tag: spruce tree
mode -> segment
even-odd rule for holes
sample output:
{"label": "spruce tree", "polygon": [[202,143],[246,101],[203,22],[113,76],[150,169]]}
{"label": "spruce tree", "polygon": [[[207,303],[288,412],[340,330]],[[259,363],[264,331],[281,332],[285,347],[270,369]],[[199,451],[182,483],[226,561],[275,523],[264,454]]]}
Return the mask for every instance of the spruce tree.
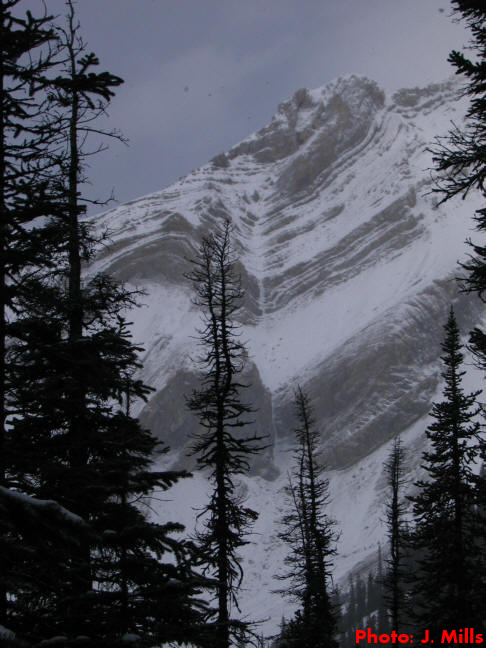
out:
{"label": "spruce tree", "polygon": [[[438,139],[437,146],[433,150],[436,167],[440,173],[438,186],[436,190],[442,194],[442,200],[445,201],[457,195],[465,196],[471,190],[477,189],[485,196],[486,167],[484,150],[486,146],[486,98],[484,86],[486,79],[485,63],[486,59],[486,10],[481,0],[452,0],[452,6],[456,15],[467,24],[473,37],[468,48],[474,52],[474,58],[467,58],[463,52],[452,50],[448,60],[456,69],[456,74],[465,76],[465,85],[463,94],[471,99],[467,114],[466,125],[462,128],[454,127],[447,136]],[[477,212],[478,229],[483,229],[486,221],[486,211],[484,207]],[[483,258],[478,249],[479,259]]]}
{"label": "spruce tree", "polygon": [[[469,58],[462,52],[453,49],[448,59],[456,69],[456,74],[464,77],[465,85],[462,94],[471,98],[464,127],[454,127],[447,136],[438,139],[432,151],[436,168],[438,172],[437,185],[435,189],[441,197],[442,203],[456,196],[466,197],[470,191],[477,190],[486,200],[486,9],[482,0],[453,0],[452,4],[455,14],[466,23],[471,32],[472,37],[469,49],[474,53],[474,57]],[[483,302],[486,285],[486,246],[468,240],[472,253],[470,258],[462,267],[468,272],[462,283],[465,291],[476,292]],[[486,336],[481,328],[475,328],[471,334],[472,346],[481,366],[486,369]],[[476,229],[480,232],[486,230],[486,207],[482,207],[475,212]]]}
{"label": "spruce tree", "polygon": [[[24,288],[24,277],[48,263],[51,243],[45,232],[34,219],[48,215],[51,208],[48,192],[49,181],[46,175],[50,165],[48,150],[53,132],[52,125],[45,117],[47,97],[44,91],[44,77],[55,63],[55,34],[50,24],[50,16],[34,17],[28,10],[24,15],[18,11],[19,0],[0,0],[0,488],[5,489],[3,503],[15,501],[19,515],[6,517],[9,507],[0,507],[0,625],[7,626],[10,618],[15,611],[20,591],[40,591],[40,586],[36,583],[39,573],[33,556],[39,556],[39,547],[44,544],[43,529],[47,534],[52,547],[53,535],[40,525],[37,534],[26,533],[25,526],[16,527],[15,520],[29,519],[35,503],[28,498],[16,497],[23,488],[12,471],[13,451],[10,432],[11,419],[14,414],[11,403],[13,362],[11,357],[12,339],[15,335],[12,326]],[[50,584],[43,582],[44,590],[51,586],[55,577],[44,573]],[[59,537],[63,536],[64,531],[60,523]]]}
{"label": "spruce tree", "polygon": [[[439,173],[437,190],[445,202],[455,196],[465,197],[471,191],[479,191],[483,199],[486,200],[486,9],[482,0],[453,0],[452,4],[455,14],[467,24],[472,36],[468,49],[473,53],[468,57],[462,52],[455,50],[451,52],[449,60],[456,69],[456,74],[461,75],[465,82],[463,94],[470,99],[465,126],[460,129],[455,126],[445,138],[439,139],[434,150],[434,160]],[[472,252],[470,258],[463,266],[467,273],[462,282],[463,289],[468,292],[475,292],[483,302],[485,301],[486,279],[486,245],[468,240]],[[470,345],[478,365],[482,370],[486,370],[486,334],[482,328],[477,326],[470,332]],[[476,533],[482,538],[482,547],[486,546],[486,482],[484,475],[480,475],[477,479],[476,491],[480,502],[477,509],[483,513]],[[480,232],[486,231],[486,205],[475,212],[476,229]],[[482,581],[486,583],[486,565],[483,557],[484,551],[478,557],[478,569],[482,571]],[[486,457],[486,451],[483,443],[482,454],[483,463]]]}
{"label": "spruce tree", "polygon": [[389,494],[386,509],[387,532],[389,547],[389,555],[384,583],[386,596],[385,597],[389,612],[391,628],[397,632],[403,628],[405,595],[405,553],[406,531],[404,518],[405,508],[402,493],[405,482],[404,451],[399,436],[394,441],[392,450],[385,466]]}
{"label": "spruce tree", "polygon": [[462,366],[464,358],[455,316],[452,307],[445,329],[445,339],[442,345],[444,370],[442,374],[445,384],[442,401],[433,405],[431,415],[435,421],[425,430],[430,448],[422,454],[428,479],[416,482],[417,494],[412,497],[415,525],[412,541],[418,559],[412,588],[413,614],[419,631],[428,629],[436,642],[440,642],[442,631],[471,627],[480,633],[483,619],[482,578],[480,563],[480,546],[477,534],[477,502],[476,479],[472,468],[480,455],[481,443],[479,436],[480,426],[476,419],[479,409],[475,402],[479,392],[465,394],[461,384],[464,373]]}
{"label": "spruce tree", "polygon": [[193,553],[189,544],[174,537],[185,529],[181,524],[170,522],[159,524],[147,520],[146,513],[136,504],[148,500],[153,494],[166,491],[181,478],[191,476],[183,471],[152,471],[151,466],[154,455],[169,451],[150,432],[141,428],[139,422],[130,415],[131,396],[129,391],[132,383],[127,380],[124,411],[120,408],[113,417],[108,449],[104,464],[106,487],[111,489],[111,494],[95,527],[102,536],[100,545],[92,554],[93,567],[102,615],[103,636],[120,640],[125,637],[138,638],[141,644],[150,646],[167,642],[180,644],[190,642],[196,645],[205,645],[206,627],[205,622],[207,607],[200,598],[201,591],[207,587],[207,582],[195,575],[191,563]]}
{"label": "spruce tree", "polygon": [[[87,521],[91,516],[97,487],[92,448],[101,422],[94,423],[88,398],[103,389],[105,398],[116,396],[122,379],[112,363],[100,370],[100,354],[96,342],[102,334],[113,347],[106,356],[111,360],[114,354],[134,355],[122,339],[116,350],[116,301],[123,307],[130,302],[112,282],[98,279],[81,292],[81,257],[92,253],[93,241],[80,217],[84,210],[80,203],[79,181],[82,170],[78,141],[86,134],[80,131],[82,122],[95,117],[100,108],[93,103],[98,95],[107,100],[112,94],[110,87],[119,83],[119,79],[102,76],[101,82],[89,68],[97,62],[92,55],[82,58],[82,44],[78,43],[72,3],[68,3],[69,11],[67,28],[56,28],[58,66],[65,68],[66,75],[45,75],[44,83],[49,102],[48,122],[57,121],[57,131],[50,132],[49,151],[45,154],[55,172],[50,183],[51,217],[46,229],[55,232],[57,247],[51,267],[55,266],[52,272],[36,273],[24,280],[25,287],[12,328],[17,341],[11,349],[16,362],[12,377],[15,418],[12,425],[13,471],[25,490],[36,497],[55,499]],[[90,542],[82,541],[63,580],[64,588],[57,593],[59,616],[53,623],[69,626],[79,635],[90,635],[92,575],[90,565]],[[69,635],[71,630],[65,626],[62,633]],[[93,389],[93,377],[96,373],[97,386]],[[90,320],[90,326],[85,328],[85,318]],[[36,627],[29,628],[35,638]],[[113,298],[107,294],[113,288]]]}
{"label": "spruce tree", "polygon": [[12,644],[26,647],[26,640],[32,637],[31,628],[36,639],[32,642],[36,645],[41,637],[52,636],[52,622],[56,615],[53,592],[57,592],[58,582],[65,576],[65,567],[74,551],[78,549],[79,543],[91,537],[91,531],[85,521],[51,500],[42,500],[29,496],[14,489],[0,488],[0,515],[3,521],[2,528],[2,543],[1,548],[8,556],[13,558],[8,571],[8,586],[9,604],[7,608],[6,626],[0,624],[0,630],[8,626],[9,631],[16,639]]}
{"label": "spruce tree", "polygon": [[206,528],[198,536],[203,566],[216,579],[217,599],[212,645],[216,648],[229,648],[232,638],[242,642],[250,631],[249,624],[231,617],[231,606],[238,608],[238,592],[244,575],[237,549],[248,543],[247,535],[258,514],[246,506],[238,494],[237,476],[248,472],[250,457],[261,450],[261,436],[244,434],[244,428],[252,424],[248,417],[254,410],[242,400],[241,392],[247,387],[239,378],[244,368],[246,350],[239,337],[235,316],[241,305],[243,295],[240,278],[235,272],[235,260],[230,239],[231,224],[227,221],[203,239],[196,258],[192,260],[192,271],[187,275],[194,287],[196,294],[194,303],[201,310],[203,326],[198,333],[203,352],[199,362],[203,371],[201,389],[194,391],[188,401],[188,407],[198,415],[202,430],[195,437],[191,452],[196,455],[199,468],[208,469],[213,489],[210,500],[200,514]]}
{"label": "spruce tree", "polygon": [[[50,268],[28,276],[13,326],[16,338],[11,351],[16,362],[12,374],[14,416],[11,428],[13,473],[29,497],[55,500],[84,520],[90,531],[69,548],[68,559],[60,563],[56,555],[45,556],[42,568],[56,572],[58,585],[45,597],[18,596],[18,613],[10,620],[26,643],[34,644],[60,636],[65,646],[77,643],[82,636],[85,645],[115,645],[129,638],[144,645],[195,640],[203,634],[204,606],[196,600],[202,581],[194,576],[190,568],[188,544],[173,537],[183,526],[170,522],[159,524],[150,522],[140,504],[156,490],[165,490],[188,473],[151,471],[153,456],[161,444],[129,413],[132,400],[146,398],[150,390],[137,376],[139,348],[133,344],[123,313],[134,304],[136,297],[111,277],[100,274],[84,279],[82,271],[95,255],[98,239],[86,217],[82,192],[87,154],[82,145],[90,131],[99,132],[94,121],[104,110],[121,80],[107,72],[97,72],[98,59],[87,51],[79,35],[72,2],[68,1],[67,26],[59,28],[61,73],[44,77],[49,103],[49,120],[55,117],[60,129],[52,135],[49,165],[57,165],[57,174],[50,186],[51,211],[47,229],[55,235],[57,246]],[[28,625],[24,621],[32,605],[37,611]]]}
{"label": "spruce tree", "polygon": [[288,568],[287,572],[277,578],[290,582],[290,586],[281,591],[299,604],[295,617],[287,626],[285,636],[280,638],[283,646],[290,648],[313,646],[317,648],[336,648],[337,615],[331,603],[330,586],[332,558],[335,554],[334,544],[336,537],[333,528],[334,524],[325,511],[328,501],[328,481],[323,476],[324,469],[317,459],[319,433],[315,428],[308,396],[299,387],[295,393],[295,399],[298,424],[295,430],[297,445],[295,456],[295,465],[286,490],[289,509],[283,519],[283,531],[278,535],[291,549],[284,561]]}

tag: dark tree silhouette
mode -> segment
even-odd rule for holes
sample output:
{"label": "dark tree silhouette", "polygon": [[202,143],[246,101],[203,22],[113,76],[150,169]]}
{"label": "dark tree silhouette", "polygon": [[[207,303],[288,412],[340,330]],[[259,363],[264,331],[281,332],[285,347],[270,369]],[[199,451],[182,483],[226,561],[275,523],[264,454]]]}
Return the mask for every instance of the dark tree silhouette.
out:
{"label": "dark tree silhouette", "polygon": [[[482,0],[452,0],[452,6],[457,16],[466,23],[472,34],[470,46],[475,58],[468,58],[461,52],[453,50],[448,59],[456,69],[456,74],[464,76],[465,84],[463,92],[470,100],[466,123],[463,128],[454,127],[447,136],[438,139],[432,150],[438,175],[435,191],[440,193],[442,203],[456,196],[466,197],[470,191],[479,191],[486,200],[486,9]],[[470,259],[462,266],[468,272],[462,283],[464,291],[476,292],[484,303],[486,284],[486,246],[468,240],[471,251]],[[486,370],[486,336],[481,328],[475,328],[471,333],[472,346],[482,368]],[[475,214],[476,228],[480,233],[486,230],[486,206],[477,210]]]}
{"label": "dark tree silhouette", "polygon": [[331,602],[330,590],[332,558],[335,554],[334,544],[336,537],[333,528],[334,524],[325,511],[328,501],[328,480],[323,477],[324,470],[317,460],[319,433],[315,428],[308,396],[299,387],[295,393],[296,410],[298,425],[295,430],[297,444],[294,467],[286,491],[289,508],[283,519],[283,531],[278,535],[291,549],[284,561],[288,571],[276,578],[290,582],[290,586],[280,591],[299,603],[299,608],[295,616],[286,626],[285,635],[280,637],[279,645],[290,648],[311,645],[317,648],[334,648],[337,644],[337,613]]}
{"label": "dark tree silhouette", "polygon": [[58,586],[33,598],[28,591],[16,595],[16,614],[11,616],[10,625],[26,643],[35,644],[62,636],[64,646],[78,644],[81,636],[86,646],[116,645],[128,637],[144,645],[172,642],[202,641],[205,606],[196,599],[203,582],[192,574],[188,544],[173,537],[184,528],[178,523],[151,523],[141,505],[156,490],[166,490],[187,472],[153,472],[153,457],[161,445],[129,412],[133,399],[145,399],[151,390],[137,376],[139,347],[133,344],[123,312],[134,304],[137,296],[105,274],[83,278],[82,270],[94,256],[99,240],[86,217],[82,192],[89,150],[82,148],[90,132],[99,135],[95,120],[104,111],[121,79],[106,72],[97,72],[97,56],[87,52],[81,39],[72,1],[68,0],[67,25],[57,29],[59,71],[42,79],[50,108],[45,120],[58,122],[58,129],[50,134],[48,166],[56,171],[49,184],[51,209],[45,229],[57,244],[49,266],[27,278],[12,329],[16,337],[11,349],[14,367],[11,372],[13,417],[11,422],[12,472],[28,497],[54,501],[84,521],[89,530],[67,546],[67,558],[60,561],[58,551],[43,555],[38,574],[54,573]]}
{"label": "dark tree silhouette", "polygon": [[389,496],[386,507],[386,513],[387,531],[390,557],[387,561],[387,567],[384,584],[385,588],[385,598],[390,616],[391,628],[397,632],[402,629],[404,617],[405,575],[405,566],[404,561],[405,555],[406,529],[404,520],[405,506],[403,499],[402,490],[405,483],[404,451],[399,436],[394,441],[392,450],[385,466]]}
{"label": "dark tree silhouette", "polygon": [[445,329],[445,339],[442,345],[444,370],[442,374],[445,381],[444,400],[433,405],[431,416],[435,419],[425,432],[431,448],[423,453],[424,466],[429,479],[416,482],[418,493],[412,498],[415,523],[413,538],[417,567],[412,590],[413,609],[415,620],[420,630],[428,629],[436,642],[441,640],[441,631],[472,627],[479,633],[483,617],[482,588],[481,549],[477,533],[477,492],[473,464],[479,459],[481,443],[479,435],[480,426],[476,419],[479,411],[476,401],[479,391],[466,395],[461,384],[464,373],[461,369],[464,359],[454,312],[452,307]]}
{"label": "dark tree silhouette", "polygon": [[[12,494],[18,490],[19,485],[12,471],[12,451],[10,433],[10,420],[13,414],[10,402],[12,393],[11,377],[12,363],[10,352],[13,334],[11,321],[17,311],[24,286],[23,279],[37,267],[47,263],[49,252],[46,238],[39,235],[39,227],[32,219],[49,214],[50,202],[46,196],[48,184],[45,174],[50,158],[46,154],[53,131],[50,124],[44,119],[47,98],[43,90],[43,77],[54,63],[52,45],[56,38],[47,15],[35,19],[29,11],[22,15],[17,12],[19,0],[0,0],[0,488],[12,489]],[[17,595],[20,590],[40,590],[35,582],[36,562],[23,560],[30,550],[37,556],[39,549],[36,539],[42,543],[42,528],[37,535],[25,536],[25,529],[16,528],[13,517],[5,517],[6,507],[0,509],[0,624],[7,625],[9,616],[16,607]],[[26,506],[25,512],[18,510],[19,517],[26,520],[35,505],[27,498],[16,498],[17,507]],[[4,502],[12,501],[4,491]],[[22,564],[22,569],[15,566]]]}
{"label": "dark tree silhouette", "polygon": [[202,312],[203,326],[198,333],[203,353],[199,361],[203,372],[201,389],[194,392],[188,400],[188,407],[198,415],[202,431],[196,435],[192,449],[201,468],[209,469],[210,480],[214,487],[210,501],[201,513],[206,528],[198,536],[203,563],[217,581],[217,611],[215,620],[213,647],[228,648],[232,637],[239,641],[244,639],[250,629],[248,623],[231,618],[231,605],[238,607],[238,590],[244,575],[237,549],[248,543],[247,535],[258,514],[246,506],[239,495],[235,477],[248,471],[250,457],[263,449],[260,443],[263,439],[256,435],[244,435],[244,428],[251,425],[249,418],[253,408],[242,400],[241,393],[247,386],[240,381],[246,357],[246,349],[240,340],[235,315],[240,306],[243,295],[240,278],[235,274],[234,266],[235,262],[230,240],[230,222],[226,223],[204,238],[188,277],[192,282],[196,293],[195,304]]}
{"label": "dark tree silhouette", "polygon": [[[474,52],[475,60],[469,59],[461,52],[453,49],[448,60],[456,69],[456,74],[466,77],[464,93],[472,99],[467,113],[468,120],[463,130],[456,127],[447,136],[438,140],[437,147],[433,149],[435,165],[441,173],[437,189],[443,196],[443,202],[457,195],[465,196],[471,189],[477,189],[484,194],[486,190],[485,184],[486,176],[485,148],[486,144],[486,99],[484,85],[486,78],[485,64],[486,58],[486,10],[481,0],[452,0],[452,7],[459,18],[465,21],[472,34],[470,49]],[[478,226],[482,230],[486,214],[485,208],[478,211]]]}
{"label": "dark tree silhouette", "polygon": [[[448,59],[456,69],[456,74],[462,76],[464,83],[463,95],[470,99],[466,123],[462,128],[454,127],[446,137],[438,139],[433,150],[435,165],[439,172],[436,190],[441,196],[443,202],[457,196],[466,197],[470,191],[478,191],[486,200],[486,8],[482,0],[452,0],[452,6],[456,15],[468,26],[472,37],[468,47],[471,57],[454,49]],[[486,277],[486,246],[478,242],[468,240],[471,254],[467,262],[462,265],[467,274],[462,281],[462,289],[467,292],[475,292],[485,303]],[[470,333],[470,347],[474,354],[477,364],[482,370],[486,372],[486,335],[483,329],[477,325]],[[478,507],[481,517],[476,533],[482,540],[482,547],[486,546],[486,480],[483,473],[478,476],[476,489],[480,502]],[[476,228],[480,233],[486,231],[486,205],[475,212]],[[486,568],[483,549],[476,557],[478,572],[482,573],[483,582],[486,582]],[[486,458],[486,452],[483,441],[481,452],[483,464]]]}

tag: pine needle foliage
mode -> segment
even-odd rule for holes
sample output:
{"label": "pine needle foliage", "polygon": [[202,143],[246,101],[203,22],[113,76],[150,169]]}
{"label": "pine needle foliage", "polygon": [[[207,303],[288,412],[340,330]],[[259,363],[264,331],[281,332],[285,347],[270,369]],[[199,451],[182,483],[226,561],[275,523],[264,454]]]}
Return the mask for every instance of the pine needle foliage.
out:
{"label": "pine needle foliage", "polygon": [[285,491],[289,508],[282,521],[283,529],[279,536],[288,546],[290,550],[284,561],[288,571],[276,577],[291,584],[280,591],[298,603],[299,607],[295,616],[286,626],[284,636],[280,637],[278,645],[284,648],[305,648],[312,646],[319,648],[336,648],[337,614],[331,603],[331,578],[332,558],[336,553],[334,523],[325,512],[329,503],[328,480],[323,476],[324,470],[317,457],[319,434],[315,427],[311,406],[307,395],[299,386],[294,394],[298,425],[295,429],[296,449],[294,456],[294,466]]}
{"label": "pine needle foliage", "polygon": [[440,641],[442,631],[472,627],[479,633],[483,617],[482,597],[484,568],[478,526],[477,478],[472,468],[480,456],[483,442],[480,436],[480,425],[477,419],[480,409],[475,402],[480,392],[465,394],[461,384],[464,373],[462,366],[464,358],[457,324],[452,308],[445,328],[445,338],[442,346],[443,376],[445,383],[442,401],[434,404],[431,415],[434,420],[425,432],[430,446],[423,456],[427,479],[416,482],[417,494],[411,498],[415,523],[413,535],[413,546],[418,557],[414,584],[412,590],[415,622],[421,631],[428,629],[436,642]]}
{"label": "pine needle foliage", "polygon": [[[12,385],[12,374],[15,364],[11,354],[12,341],[16,338],[11,325],[24,291],[23,279],[37,268],[45,266],[49,259],[50,242],[33,219],[46,216],[50,211],[51,205],[48,195],[49,182],[45,174],[50,165],[48,150],[53,131],[51,125],[44,118],[47,102],[43,87],[44,74],[54,66],[55,34],[47,14],[36,18],[29,10],[23,14],[18,0],[0,0],[0,488],[8,489],[11,493],[4,492],[3,502],[16,502],[19,519],[29,519],[32,508],[28,499],[14,498],[20,487],[12,470],[12,449],[10,436]],[[39,548],[44,542],[42,528],[36,536],[16,527],[9,507],[1,506],[0,511],[0,625],[8,627],[10,615],[15,615],[19,591],[40,594],[41,588],[36,582],[36,569],[34,563],[25,558],[30,554],[39,555]],[[47,589],[55,584],[55,575],[45,572],[48,581],[43,584]],[[46,525],[43,529],[52,544],[53,538]],[[22,563],[22,569],[15,566]]]}
{"label": "pine needle foliage", "polygon": [[406,504],[403,498],[403,489],[406,483],[405,474],[405,454],[400,437],[396,437],[385,467],[389,495],[386,505],[386,517],[389,557],[386,562],[386,570],[384,582],[385,599],[389,612],[391,629],[399,633],[403,626],[405,615],[406,576],[407,572],[406,560],[407,554],[406,548],[408,529],[404,518],[406,509]]}
{"label": "pine needle foliage", "polygon": [[9,441],[11,473],[17,485],[32,500],[51,500],[81,519],[90,531],[70,538],[62,552],[35,553],[37,574],[55,576],[55,583],[33,592],[27,587],[13,593],[16,608],[6,623],[28,645],[34,646],[57,637],[63,646],[82,645],[92,647],[123,644],[127,636],[142,646],[199,641],[207,606],[198,597],[204,582],[192,573],[189,544],[177,537],[183,530],[182,524],[167,521],[161,525],[151,521],[144,505],[155,491],[165,491],[188,473],[184,471],[153,471],[154,455],[166,450],[130,412],[133,400],[146,399],[152,390],[138,378],[140,348],[133,343],[125,312],[136,303],[137,295],[109,276],[100,273],[87,278],[83,274],[101,242],[91,223],[85,217],[86,159],[94,152],[85,148],[88,136],[103,134],[95,125],[122,80],[110,73],[97,71],[98,59],[82,42],[72,0],[68,0],[66,25],[54,27],[58,69],[43,78],[47,109],[46,120],[59,125],[51,134],[46,159],[55,173],[49,184],[50,209],[45,230],[56,235],[51,262],[27,276],[11,329],[16,339],[9,349],[12,357]]}
{"label": "pine needle foliage", "polygon": [[196,256],[192,261],[192,270],[187,276],[192,283],[196,294],[194,302],[201,312],[203,324],[197,335],[202,350],[199,362],[202,373],[202,387],[192,393],[188,401],[188,408],[198,415],[202,431],[195,436],[191,451],[196,456],[199,467],[209,471],[209,479],[213,487],[209,502],[199,514],[206,527],[198,536],[202,564],[217,582],[217,609],[214,622],[214,648],[228,648],[233,637],[238,643],[244,641],[250,630],[250,624],[231,618],[231,607],[238,609],[238,592],[244,575],[238,550],[248,542],[248,534],[258,514],[246,506],[238,490],[237,476],[247,473],[250,467],[250,458],[262,450],[262,437],[255,434],[245,434],[245,428],[251,426],[252,407],[242,399],[242,392],[249,386],[241,380],[247,354],[240,337],[235,317],[243,298],[240,278],[235,271],[235,257],[230,240],[231,224],[227,221],[204,238]]}
{"label": "pine needle foliage", "polygon": [[[452,0],[452,6],[455,14],[465,22],[471,33],[471,39],[468,48],[473,54],[469,58],[462,52],[453,49],[449,57],[449,62],[454,66],[457,75],[462,76],[465,82],[462,94],[470,99],[466,122],[462,128],[454,126],[446,136],[437,138],[435,146],[431,150],[436,169],[438,172],[435,190],[444,202],[458,196],[464,198],[472,191],[478,191],[486,201],[486,9],[482,0]],[[468,240],[471,251],[469,260],[462,265],[467,274],[462,281],[463,291],[476,293],[484,303],[486,286],[486,245]],[[471,334],[471,341],[479,362],[484,369],[486,366],[486,336],[480,328],[475,328]],[[480,232],[486,231],[486,207],[482,207],[475,212],[476,229]]]}

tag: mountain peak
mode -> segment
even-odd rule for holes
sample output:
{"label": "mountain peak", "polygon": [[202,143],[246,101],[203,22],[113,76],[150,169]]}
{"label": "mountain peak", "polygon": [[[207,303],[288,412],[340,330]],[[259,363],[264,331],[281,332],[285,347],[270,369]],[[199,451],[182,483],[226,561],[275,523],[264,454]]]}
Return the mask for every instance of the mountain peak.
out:
{"label": "mountain peak", "polygon": [[[399,406],[413,378],[403,381],[403,367],[395,368],[396,336],[387,328],[399,306],[412,300],[428,327],[439,318],[443,304],[450,301],[447,279],[454,275],[467,233],[467,221],[458,222],[456,205],[443,205],[438,213],[430,187],[430,175],[424,172],[432,164],[426,146],[464,112],[461,102],[451,101],[457,84],[452,82],[399,91],[389,99],[374,81],[351,74],[315,90],[301,89],[281,105],[270,124],[169,188],[108,213],[100,221],[112,230],[115,246],[97,260],[101,266],[134,283],[146,284],[149,294],[174,293],[174,312],[182,312],[185,324],[159,331],[158,315],[139,322],[141,339],[149,341],[147,380],[167,395],[165,384],[179,380],[191,322],[184,272],[202,234],[223,218],[231,219],[247,297],[238,317],[249,332],[250,348],[262,382],[273,396],[271,420],[277,421],[278,400],[294,380],[328,386],[317,391],[331,395],[319,415],[333,430],[354,429],[352,439],[342,435],[336,441],[330,463],[341,467],[385,440],[376,430],[377,421],[386,416],[386,436],[405,428],[403,411],[408,421],[426,412],[435,382],[424,388],[422,368],[410,367],[426,400],[414,396],[415,406]],[[360,390],[366,391],[372,376],[388,374],[385,388],[377,385],[372,414],[362,405],[358,421],[354,405],[343,405],[342,366]],[[302,340],[315,338],[314,320],[327,332],[322,342],[300,346],[294,340],[294,330],[303,329]],[[366,368],[357,373],[348,368],[357,364],[354,342],[361,349],[361,331],[365,341],[377,332],[372,344],[362,350]],[[401,340],[416,351],[414,318],[402,323]],[[377,369],[377,363],[389,356],[389,367]],[[421,296],[431,287],[433,298]],[[154,296],[149,307],[158,310]]]}
{"label": "mountain peak", "polygon": [[[230,150],[228,154],[230,159],[240,155],[251,155],[256,162],[270,163],[290,157],[319,132],[322,134],[315,143],[319,147],[335,149],[337,144],[332,134],[339,134],[342,144],[346,147],[346,140],[363,135],[378,110],[384,107],[385,95],[375,82],[363,77],[349,75],[340,78],[325,86],[311,90],[304,88],[297,90],[291,99],[280,104],[277,112],[268,126],[263,128]],[[337,155],[342,147],[338,146]]]}

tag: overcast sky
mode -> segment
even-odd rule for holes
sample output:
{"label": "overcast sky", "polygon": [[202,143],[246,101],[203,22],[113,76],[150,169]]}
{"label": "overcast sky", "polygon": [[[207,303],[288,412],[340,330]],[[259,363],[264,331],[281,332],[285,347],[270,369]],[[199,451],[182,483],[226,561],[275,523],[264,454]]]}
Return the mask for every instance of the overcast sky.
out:
{"label": "overcast sky", "polygon": [[[120,129],[130,141],[129,148],[114,142],[108,151],[93,159],[90,175],[96,197],[107,196],[113,187],[119,202],[124,202],[161,189],[269,122],[279,103],[288,98],[299,88],[322,86],[340,75],[350,73],[367,75],[389,91],[443,80],[453,72],[446,59],[450,50],[464,46],[468,36],[462,25],[453,22],[448,0],[77,0],[77,11],[85,41],[100,58],[101,67],[125,79],[110,107],[110,127]],[[49,12],[61,15],[65,12],[64,0],[46,0]],[[39,13],[41,0],[23,0],[19,6]]]}

